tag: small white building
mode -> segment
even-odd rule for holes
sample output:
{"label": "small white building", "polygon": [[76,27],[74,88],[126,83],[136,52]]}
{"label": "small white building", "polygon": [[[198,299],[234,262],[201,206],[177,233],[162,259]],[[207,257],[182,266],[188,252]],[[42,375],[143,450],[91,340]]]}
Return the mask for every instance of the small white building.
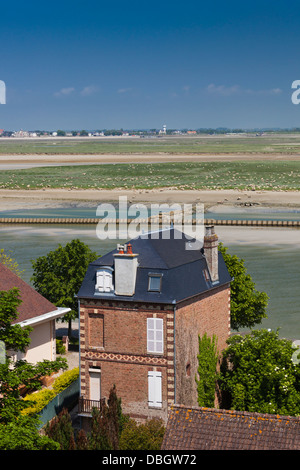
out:
{"label": "small white building", "polygon": [[33,329],[30,335],[31,341],[25,353],[18,352],[14,354],[10,356],[15,360],[23,359],[30,363],[34,364],[44,360],[48,360],[52,361],[56,359],[56,332],[55,323],[56,319],[62,317],[71,310],[68,308],[58,308],[41,295],[34,289],[4,265],[0,263],[0,291],[8,291],[15,287],[19,289],[20,295],[22,302],[18,308],[19,315],[17,319],[13,324],[18,324],[22,327],[31,326]]}

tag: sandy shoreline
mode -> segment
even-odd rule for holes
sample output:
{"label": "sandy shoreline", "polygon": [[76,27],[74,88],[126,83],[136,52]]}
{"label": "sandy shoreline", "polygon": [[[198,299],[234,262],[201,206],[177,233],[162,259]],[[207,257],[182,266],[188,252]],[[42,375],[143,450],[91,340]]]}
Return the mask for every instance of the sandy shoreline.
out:
{"label": "sandy shoreline", "polygon": [[266,153],[234,153],[212,154],[208,153],[198,154],[173,154],[160,152],[162,153],[153,153],[107,154],[46,154],[42,155],[38,154],[13,155],[15,154],[5,155],[0,155],[0,170],[2,166],[7,170],[10,166],[16,169],[18,165],[25,166],[23,165],[38,166],[43,165],[78,164],[85,165],[83,164],[126,163],[138,163],[173,162],[197,162],[220,161],[273,161],[277,160],[282,161],[300,161],[300,154]]}
{"label": "sandy shoreline", "polygon": [[177,203],[181,204],[188,203],[203,203],[206,208],[216,205],[243,207],[251,205],[258,207],[293,208],[300,208],[300,191],[260,191],[226,190],[175,190],[164,188],[166,189],[140,190],[77,190],[55,189],[33,190],[0,190],[0,211],[8,210],[40,207],[61,207],[67,204],[83,204],[95,205],[102,202],[118,202],[120,196],[126,196],[129,203],[169,203],[167,204]]}

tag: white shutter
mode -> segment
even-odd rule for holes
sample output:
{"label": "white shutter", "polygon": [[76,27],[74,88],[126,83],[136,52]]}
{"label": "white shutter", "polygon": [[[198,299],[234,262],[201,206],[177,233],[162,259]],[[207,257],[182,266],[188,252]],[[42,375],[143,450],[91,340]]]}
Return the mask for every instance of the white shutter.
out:
{"label": "white shutter", "polygon": [[91,371],[90,369],[90,400],[94,400],[99,401],[101,397],[101,375],[100,371]]}
{"label": "white shutter", "polygon": [[149,371],[148,374],[148,405],[151,407],[161,407],[162,405],[162,376],[161,372],[153,371]]}
{"label": "white shutter", "polygon": [[103,291],[104,279],[104,271],[98,271],[97,274],[97,282],[96,287],[101,291]]}
{"label": "white shutter", "polygon": [[157,318],[148,318],[147,321],[147,350],[148,352],[159,353],[163,353],[163,319]]}
{"label": "white shutter", "polygon": [[104,271],[103,274],[103,282],[104,292],[110,292],[112,288],[112,274],[106,271]]}
{"label": "white shutter", "polygon": [[100,293],[101,292],[111,292],[113,289],[112,272],[108,270],[100,270],[102,271],[97,271],[96,280],[96,289],[98,289]]}

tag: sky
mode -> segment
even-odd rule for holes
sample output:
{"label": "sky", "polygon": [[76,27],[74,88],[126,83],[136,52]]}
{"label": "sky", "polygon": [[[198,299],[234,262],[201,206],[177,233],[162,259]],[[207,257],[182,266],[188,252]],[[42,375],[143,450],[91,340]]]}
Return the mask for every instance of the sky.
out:
{"label": "sky", "polygon": [[300,106],[292,102],[292,83],[300,78],[300,10],[298,0],[224,1],[151,1],[133,0],[129,2],[96,0],[48,2],[18,0],[0,5],[0,78],[6,85],[6,102],[0,105],[0,128],[7,130],[34,130],[160,129],[164,124],[170,129],[222,127],[233,128],[283,128],[300,127]]}

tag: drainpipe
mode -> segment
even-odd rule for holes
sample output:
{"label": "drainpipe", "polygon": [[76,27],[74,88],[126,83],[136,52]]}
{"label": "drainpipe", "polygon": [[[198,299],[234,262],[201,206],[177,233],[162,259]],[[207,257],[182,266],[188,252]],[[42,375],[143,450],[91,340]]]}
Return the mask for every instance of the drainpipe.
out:
{"label": "drainpipe", "polygon": [[174,316],[174,340],[173,338],[174,346],[174,404],[176,404],[176,321],[175,323],[176,315],[176,303],[173,308]]}

